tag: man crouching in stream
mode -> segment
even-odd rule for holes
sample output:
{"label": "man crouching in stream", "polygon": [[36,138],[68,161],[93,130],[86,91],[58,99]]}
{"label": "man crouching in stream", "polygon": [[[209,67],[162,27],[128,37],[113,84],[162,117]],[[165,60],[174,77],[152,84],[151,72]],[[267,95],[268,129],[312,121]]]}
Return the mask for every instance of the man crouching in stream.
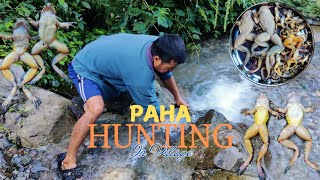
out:
{"label": "man crouching in stream", "polygon": [[71,136],[67,152],[57,155],[58,166],[58,170],[63,179],[74,179],[82,177],[81,169],[77,167],[76,158],[78,149],[86,137],[89,131],[88,124],[92,124],[97,120],[104,110],[105,102],[113,98],[118,96],[123,92],[129,92],[135,102],[145,108],[149,105],[155,106],[158,112],[160,111],[160,105],[156,96],[154,85],[155,75],[156,73],[173,95],[177,105],[188,105],[180,96],[175,80],[171,71],[178,65],[185,62],[186,56],[186,49],[183,41],[178,35],[164,35],[160,37],[148,35],[116,34],[115,35],[103,36],[85,46],[75,57],[68,67],[69,75],[76,87],[78,92],[85,103],[85,112],[77,122],[74,127]]}

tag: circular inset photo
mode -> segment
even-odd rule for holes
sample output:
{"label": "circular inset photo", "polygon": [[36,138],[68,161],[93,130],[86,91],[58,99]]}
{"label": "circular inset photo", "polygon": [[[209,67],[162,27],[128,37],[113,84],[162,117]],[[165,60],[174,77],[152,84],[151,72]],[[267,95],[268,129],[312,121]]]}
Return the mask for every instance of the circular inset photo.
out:
{"label": "circular inset photo", "polygon": [[230,53],[233,61],[238,70],[248,79],[253,82],[261,85],[272,86],[282,85],[292,80],[300,75],[309,65],[313,56],[315,43],[311,28],[306,19],[298,10],[284,3],[259,3],[245,10],[237,19],[231,30],[229,42],[230,46]]}

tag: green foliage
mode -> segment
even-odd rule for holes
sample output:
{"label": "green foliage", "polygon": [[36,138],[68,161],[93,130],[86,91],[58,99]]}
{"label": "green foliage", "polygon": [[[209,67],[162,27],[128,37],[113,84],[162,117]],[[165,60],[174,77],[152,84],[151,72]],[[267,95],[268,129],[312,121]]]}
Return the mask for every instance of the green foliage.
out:
{"label": "green foliage", "polygon": [[[187,44],[188,49],[198,54],[200,50],[200,46],[199,43],[202,37],[206,37],[210,36],[217,37],[227,31],[227,27],[231,25],[238,14],[245,8],[249,7],[250,4],[243,0],[229,0],[225,1],[219,0],[213,0],[205,1],[199,0],[195,1],[189,0],[190,1],[180,0],[176,1],[170,0],[144,0],[140,1],[126,0],[90,0],[89,4],[90,4],[92,14],[91,14],[89,26],[107,29],[109,34],[121,32],[149,34],[160,35],[164,33],[175,33],[180,34]],[[105,22],[100,22],[102,18]]]}

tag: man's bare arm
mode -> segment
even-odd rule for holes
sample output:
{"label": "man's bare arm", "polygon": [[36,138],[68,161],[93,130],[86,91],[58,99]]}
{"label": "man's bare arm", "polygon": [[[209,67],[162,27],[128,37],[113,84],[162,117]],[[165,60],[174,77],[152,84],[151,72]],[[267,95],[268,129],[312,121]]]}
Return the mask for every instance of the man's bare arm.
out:
{"label": "man's bare arm", "polygon": [[174,77],[173,76],[165,80],[163,80],[163,81],[167,89],[171,92],[174,97],[175,101],[176,101],[177,105],[184,105],[189,106],[182,98],[180,95],[178,88],[175,81]]}

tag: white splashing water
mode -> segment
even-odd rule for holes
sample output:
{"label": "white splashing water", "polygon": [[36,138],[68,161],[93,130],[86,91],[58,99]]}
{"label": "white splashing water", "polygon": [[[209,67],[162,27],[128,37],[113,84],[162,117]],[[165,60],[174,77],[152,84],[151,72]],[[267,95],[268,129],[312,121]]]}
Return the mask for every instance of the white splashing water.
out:
{"label": "white splashing water", "polygon": [[237,123],[241,121],[241,115],[240,111],[244,108],[253,108],[254,106],[257,93],[253,91],[248,80],[243,80],[239,82],[235,82],[229,78],[225,77],[222,77],[217,80],[208,84],[200,84],[196,89],[200,90],[205,87],[208,90],[201,95],[194,94],[190,101],[191,101],[191,105],[194,110],[203,110],[214,109],[222,113],[229,120],[233,122]]}

